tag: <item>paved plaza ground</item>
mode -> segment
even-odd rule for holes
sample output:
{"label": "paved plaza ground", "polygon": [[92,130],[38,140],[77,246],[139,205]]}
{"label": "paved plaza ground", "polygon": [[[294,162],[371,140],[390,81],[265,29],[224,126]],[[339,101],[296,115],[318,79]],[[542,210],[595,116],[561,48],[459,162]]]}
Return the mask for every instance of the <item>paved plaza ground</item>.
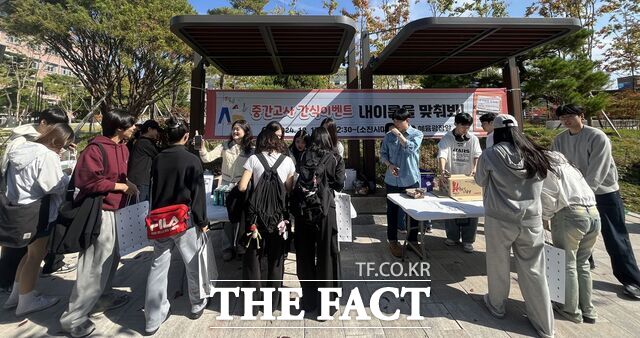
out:
{"label": "paved plaza ground", "polygon": [[[199,320],[193,321],[187,318],[189,308],[187,296],[181,293],[182,283],[181,258],[174,255],[170,274],[169,291],[173,314],[156,333],[156,337],[333,337],[350,337],[354,336],[375,337],[509,337],[534,336],[535,332],[529,324],[524,311],[525,306],[517,282],[517,276],[512,264],[512,286],[507,317],[501,320],[493,318],[482,305],[482,296],[487,290],[484,227],[480,224],[476,244],[476,253],[466,254],[459,247],[447,247],[443,244],[444,229],[437,223],[433,233],[428,235],[425,244],[428,249],[431,278],[431,297],[420,303],[421,313],[426,319],[419,321],[407,321],[411,308],[410,299],[398,301],[383,298],[380,303],[383,311],[400,307],[400,319],[395,321],[381,321],[377,319],[366,321],[341,321],[337,320],[321,322],[309,317],[301,321],[239,321],[243,311],[241,300],[231,299],[230,306],[234,321],[218,321],[214,318],[219,314],[219,296],[215,298]],[[594,302],[599,314],[598,322],[594,325],[572,323],[556,315],[556,337],[638,337],[640,330],[640,301],[629,300],[622,293],[622,289],[612,275],[609,259],[600,238],[595,253],[597,268],[593,271],[594,285]],[[131,301],[123,307],[94,317],[97,328],[93,337],[138,337],[144,332],[144,292],[151,256],[150,248],[123,257],[114,284],[120,292],[129,294]],[[387,251],[385,217],[377,216],[364,225],[354,225],[354,242],[341,244],[342,279],[355,281],[343,282],[343,292],[348,295],[351,289],[358,287],[366,305],[373,290],[386,286],[400,287],[405,286],[423,287],[430,284],[423,280],[408,282],[373,281],[359,274],[357,262],[400,262]],[[39,289],[63,298],[60,303],[51,308],[24,318],[17,318],[13,312],[0,310],[0,337],[29,337],[62,336],[58,320],[67,305],[75,274],[42,277],[37,284]],[[241,279],[241,261],[237,259],[229,263],[221,262],[219,230],[214,235],[221,279]],[[636,256],[640,256],[640,217],[628,214],[627,221]],[[295,270],[295,253],[290,253],[285,266],[285,287],[299,287]],[[419,260],[416,255],[410,253],[406,265]],[[2,294],[0,302],[4,302],[8,295]],[[67,260],[75,259],[75,255],[68,255]],[[347,303],[344,296],[342,307]]]}

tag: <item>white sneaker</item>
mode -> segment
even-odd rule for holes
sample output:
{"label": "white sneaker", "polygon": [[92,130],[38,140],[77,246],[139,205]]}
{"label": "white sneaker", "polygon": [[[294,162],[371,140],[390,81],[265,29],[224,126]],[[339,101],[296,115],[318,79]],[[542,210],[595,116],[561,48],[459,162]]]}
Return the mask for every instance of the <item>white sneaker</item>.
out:
{"label": "white sneaker", "polygon": [[474,248],[472,243],[463,243],[463,250],[468,253],[472,253],[474,252]]}
{"label": "white sneaker", "polygon": [[[5,302],[2,309],[9,310],[16,307],[18,305],[19,297],[18,293],[17,292],[15,297],[10,297],[14,294],[12,293],[8,299]],[[39,293],[38,291],[34,291],[36,296],[40,294]]]}
{"label": "white sneaker", "polygon": [[9,297],[5,302],[2,307],[6,310],[9,310],[17,306],[18,304],[18,298],[17,296],[15,297]]}
{"label": "white sneaker", "polygon": [[52,306],[58,303],[60,299],[57,297],[41,295],[36,295],[38,296],[33,297],[31,301],[27,304],[21,303],[19,302],[16,309],[16,316],[22,316],[39,311],[43,310]]}

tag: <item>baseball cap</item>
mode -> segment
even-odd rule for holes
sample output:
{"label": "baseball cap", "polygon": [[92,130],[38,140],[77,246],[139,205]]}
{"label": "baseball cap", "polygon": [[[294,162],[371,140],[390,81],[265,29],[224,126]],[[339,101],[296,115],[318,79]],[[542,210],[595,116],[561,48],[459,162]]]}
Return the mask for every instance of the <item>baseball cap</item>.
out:
{"label": "baseball cap", "polygon": [[494,129],[510,127],[518,127],[518,124],[514,116],[506,114],[498,114],[493,121],[493,123]]}

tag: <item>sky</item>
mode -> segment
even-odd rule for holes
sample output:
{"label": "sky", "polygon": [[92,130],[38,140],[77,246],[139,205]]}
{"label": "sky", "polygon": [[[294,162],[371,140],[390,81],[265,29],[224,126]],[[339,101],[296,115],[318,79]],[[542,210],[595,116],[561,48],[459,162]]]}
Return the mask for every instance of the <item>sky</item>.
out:
{"label": "sky", "polygon": [[[297,8],[305,11],[306,14],[313,15],[327,14],[327,10],[322,7],[322,0],[299,0]],[[201,14],[205,14],[208,9],[226,6],[230,3],[226,0],[189,0],[193,7]],[[530,0],[508,0],[509,8],[509,15],[513,17],[524,16],[525,9]],[[428,11],[423,3],[416,5],[414,1],[410,1],[411,8],[410,12],[412,20],[423,17],[428,16]],[[284,0],[271,0],[267,6],[267,10],[271,9],[277,5],[282,6],[288,6],[289,1]],[[344,8],[350,11],[354,10],[351,0],[338,0],[339,5],[338,9]],[[373,0],[372,3],[376,3],[376,0]]]}
{"label": "sky", "polygon": [[[302,10],[309,15],[327,15],[327,10],[322,7],[322,0],[298,0],[297,10]],[[199,14],[206,14],[208,9],[220,7],[229,6],[228,0],[188,0]],[[532,3],[532,0],[507,0],[509,17],[524,17],[526,7]],[[423,2],[416,4],[414,0],[410,0],[410,20],[431,16],[427,7]],[[336,14],[339,14],[339,10],[343,8],[350,12],[353,12],[353,6],[351,0],[338,0],[339,6]],[[270,10],[276,6],[287,7],[289,2],[286,0],[271,0],[265,9]],[[601,60],[604,51],[596,47],[593,52],[593,58],[596,60]],[[601,28],[606,22],[607,18],[601,18],[597,25],[596,29]],[[624,74],[612,74],[611,78],[614,79]],[[369,0],[373,4],[380,3],[380,0]],[[604,40],[604,45],[608,42]],[[460,2],[466,0],[457,0]]]}

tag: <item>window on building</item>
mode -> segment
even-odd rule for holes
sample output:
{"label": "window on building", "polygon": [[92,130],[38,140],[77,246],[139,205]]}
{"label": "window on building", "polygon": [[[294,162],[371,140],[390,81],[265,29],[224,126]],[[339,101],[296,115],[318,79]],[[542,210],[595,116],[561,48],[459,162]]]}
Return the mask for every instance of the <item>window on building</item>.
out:
{"label": "window on building", "polygon": [[7,35],[7,41],[10,43],[14,44],[18,44],[18,39],[16,37],[9,35]]}
{"label": "window on building", "polygon": [[45,70],[48,73],[56,73],[57,71],[57,66],[53,64],[49,63],[46,63]]}
{"label": "window on building", "polygon": [[72,76],[73,74],[70,69],[66,67],[62,67],[62,73],[63,75]]}
{"label": "window on building", "polygon": [[38,70],[40,67],[40,63],[38,61],[34,61],[32,65],[32,68]]}

